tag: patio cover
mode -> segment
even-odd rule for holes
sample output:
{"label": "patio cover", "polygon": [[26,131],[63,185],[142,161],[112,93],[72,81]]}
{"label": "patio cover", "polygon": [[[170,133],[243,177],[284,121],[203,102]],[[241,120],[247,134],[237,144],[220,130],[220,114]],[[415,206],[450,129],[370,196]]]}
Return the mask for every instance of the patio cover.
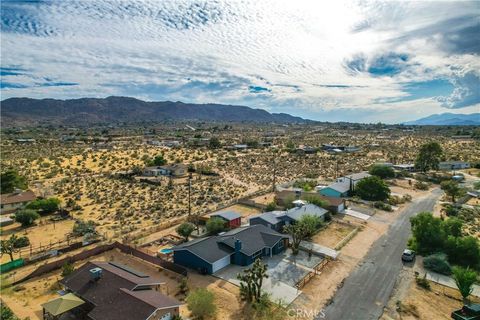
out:
{"label": "patio cover", "polygon": [[43,309],[52,315],[57,316],[85,303],[84,301],[76,296],[72,292],[65,295],[49,301],[43,304],[42,305]]}

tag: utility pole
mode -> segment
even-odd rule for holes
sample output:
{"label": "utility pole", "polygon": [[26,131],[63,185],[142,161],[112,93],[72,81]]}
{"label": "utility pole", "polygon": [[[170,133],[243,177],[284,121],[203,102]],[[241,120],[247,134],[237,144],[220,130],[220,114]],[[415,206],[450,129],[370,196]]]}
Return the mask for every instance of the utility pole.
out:
{"label": "utility pole", "polygon": [[276,160],[274,156],[273,163],[273,179],[272,192],[275,192],[276,190]]}
{"label": "utility pole", "polygon": [[190,219],[191,213],[191,184],[192,174],[190,171],[188,179],[188,216]]}
{"label": "utility pole", "polygon": [[335,156],[336,161],[336,165],[335,178],[336,180],[338,177],[339,165],[339,161],[337,156]]}

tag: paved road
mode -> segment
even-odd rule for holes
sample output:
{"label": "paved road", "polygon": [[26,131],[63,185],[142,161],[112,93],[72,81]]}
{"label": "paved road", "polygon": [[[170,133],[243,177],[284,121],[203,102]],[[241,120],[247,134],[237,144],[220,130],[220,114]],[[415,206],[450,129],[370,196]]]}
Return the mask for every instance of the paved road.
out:
{"label": "paved road", "polygon": [[338,290],[331,304],[327,307],[324,314],[320,314],[317,318],[320,319],[324,318],[330,320],[338,319],[345,320],[370,320],[377,319],[382,315],[384,306],[387,304],[397,277],[402,267],[400,258],[411,232],[409,218],[421,211],[432,211],[437,198],[443,193],[436,188],[432,193],[425,197],[414,200],[397,220],[393,222],[388,231],[374,243],[364,259],[360,264],[345,281],[343,287]]}

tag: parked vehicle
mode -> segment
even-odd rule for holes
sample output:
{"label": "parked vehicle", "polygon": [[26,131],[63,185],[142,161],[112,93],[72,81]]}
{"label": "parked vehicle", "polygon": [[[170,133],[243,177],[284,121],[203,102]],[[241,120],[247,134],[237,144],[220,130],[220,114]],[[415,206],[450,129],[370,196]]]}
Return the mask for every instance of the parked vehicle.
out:
{"label": "parked vehicle", "polygon": [[402,255],[402,261],[407,262],[412,262],[414,260],[415,256],[415,252],[413,250],[405,249]]}
{"label": "parked vehicle", "polygon": [[451,313],[451,318],[457,320],[480,320],[480,304],[468,304],[470,305],[465,305],[460,309],[455,311]]}

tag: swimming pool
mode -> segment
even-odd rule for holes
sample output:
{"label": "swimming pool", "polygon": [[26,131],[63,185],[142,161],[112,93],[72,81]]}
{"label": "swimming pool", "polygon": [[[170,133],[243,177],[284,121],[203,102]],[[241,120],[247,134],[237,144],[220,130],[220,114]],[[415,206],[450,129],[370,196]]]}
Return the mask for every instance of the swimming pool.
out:
{"label": "swimming pool", "polygon": [[173,252],[174,251],[170,248],[163,248],[165,249],[161,249],[160,252],[164,254],[169,254]]}

